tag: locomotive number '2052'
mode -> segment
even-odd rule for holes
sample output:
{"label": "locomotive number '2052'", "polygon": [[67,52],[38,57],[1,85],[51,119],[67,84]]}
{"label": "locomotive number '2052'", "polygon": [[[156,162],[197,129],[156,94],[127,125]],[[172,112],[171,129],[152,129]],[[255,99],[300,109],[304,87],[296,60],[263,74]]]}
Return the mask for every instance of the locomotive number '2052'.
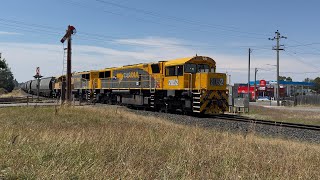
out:
{"label": "locomotive number '2052'", "polygon": [[223,86],[224,84],[224,79],[222,78],[211,78],[210,81],[210,85],[213,86]]}

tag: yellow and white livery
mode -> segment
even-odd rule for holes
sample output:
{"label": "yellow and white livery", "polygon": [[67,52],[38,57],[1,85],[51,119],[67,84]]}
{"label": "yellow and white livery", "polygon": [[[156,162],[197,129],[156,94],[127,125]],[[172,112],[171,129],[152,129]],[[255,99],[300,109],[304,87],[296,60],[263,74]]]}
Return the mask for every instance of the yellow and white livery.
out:
{"label": "yellow and white livery", "polygon": [[226,73],[216,73],[216,63],[212,58],[203,56],[190,57],[165,61],[159,61],[155,63],[148,63],[136,64],[119,67],[114,67],[91,71],[82,72],[73,74],[73,83],[74,87],[73,92],[76,97],[113,104],[121,104],[139,107],[148,108],[159,111],[180,111],[186,113],[215,114],[226,112],[228,107],[227,100]]}

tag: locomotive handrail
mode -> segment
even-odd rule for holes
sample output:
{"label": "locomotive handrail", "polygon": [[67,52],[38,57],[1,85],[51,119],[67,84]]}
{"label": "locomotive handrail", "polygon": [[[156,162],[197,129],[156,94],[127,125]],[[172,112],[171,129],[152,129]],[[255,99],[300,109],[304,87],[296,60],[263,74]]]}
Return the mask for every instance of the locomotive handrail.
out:
{"label": "locomotive handrail", "polygon": [[201,89],[201,71],[199,74],[199,86],[198,90],[200,93]]}
{"label": "locomotive handrail", "polygon": [[[192,73],[184,73],[188,75],[188,79],[187,81],[188,83],[187,82],[188,86],[187,89],[192,92],[193,90],[193,78]],[[184,84],[186,81],[187,80],[184,80]]]}
{"label": "locomotive handrail", "polygon": [[[142,87],[142,82],[149,82],[149,87],[150,91],[155,91],[157,84],[157,82],[161,82],[161,78],[157,78],[151,75],[139,75],[140,79],[138,80],[121,80],[118,78],[112,77],[114,78],[100,78],[101,80],[102,88],[120,88],[120,84],[122,83],[139,82],[140,82],[140,86],[136,88],[145,88],[147,87]],[[111,86],[113,84],[118,84],[118,86],[117,87]],[[153,82],[152,78],[154,79],[154,83],[151,82]],[[148,78],[143,78],[143,77],[147,77]]]}

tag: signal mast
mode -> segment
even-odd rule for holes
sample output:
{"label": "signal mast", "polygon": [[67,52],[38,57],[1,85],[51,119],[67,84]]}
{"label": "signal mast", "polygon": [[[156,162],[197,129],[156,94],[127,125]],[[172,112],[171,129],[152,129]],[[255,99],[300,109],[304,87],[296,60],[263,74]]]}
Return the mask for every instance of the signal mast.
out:
{"label": "signal mast", "polygon": [[[64,36],[60,41],[62,43],[63,43],[67,40],[68,45],[67,46],[67,64],[66,81],[66,100],[70,102],[71,100],[71,75],[72,77],[71,70],[71,44],[72,40],[71,36],[75,34],[76,32],[76,28],[70,25],[69,24],[67,31],[66,29],[66,34]],[[63,93],[64,91],[62,88],[61,92]]]}

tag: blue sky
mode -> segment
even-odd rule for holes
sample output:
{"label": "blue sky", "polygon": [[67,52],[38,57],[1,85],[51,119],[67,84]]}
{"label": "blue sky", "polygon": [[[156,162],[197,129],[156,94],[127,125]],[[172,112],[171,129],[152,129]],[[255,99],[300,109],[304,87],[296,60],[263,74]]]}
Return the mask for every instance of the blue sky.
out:
{"label": "blue sky", "polygon": [[33,77],[36,67],[40,66],[42,74],[46,76],[61,74],[62,68],[63,47],[59,41],[64,34],[66,27],[70,24],[76,27],[77,33],[73,38],[73,70],[77,71],[102,68],[110,66],[116,66],[142,62],[151,62],[195,55],[196,54],[210,56],[216,60],[218,72],[228,72],[232,77],[232,82],[247,82],[247,71],[248,47],[252,48],[252,74],[255,67],[259,68],[258,79],[264,79],[271,80],[275,79],[275,67],[265,64],[276,64],[276,54],[271,49],[275,42],[267,40],[278,30],[289,39],[280,42],[286,46],[286,52],[281,52],[280,67],[280,75],[292,76],[294,80],[302,80],[306,77],[313,78],[319,76],[320,64],[319,58],[320,52],[320,38],[318,34],[320,27],[318,20],[320,3],[316,1],[276,1],[272,0],[261,2],[251,0],[237,1],[220,1],[206,0],[200,1],[138,0],[134,1],[124,0],[57,0],[53,1],[45,0],[2,0],[1,6],[0,29],[0,51],[11,67],[14,74],[18,81],[25,81]]}

